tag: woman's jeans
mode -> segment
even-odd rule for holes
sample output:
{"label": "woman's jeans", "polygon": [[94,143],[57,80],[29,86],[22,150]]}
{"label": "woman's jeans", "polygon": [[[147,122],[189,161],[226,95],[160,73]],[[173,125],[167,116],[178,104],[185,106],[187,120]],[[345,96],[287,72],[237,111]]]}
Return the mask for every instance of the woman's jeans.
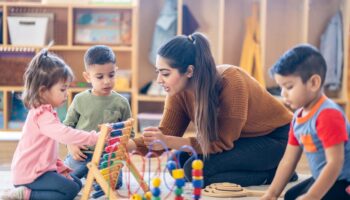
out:
{"label": "woman's jeans", "polygon": [[[212,183],[225,182],[229,182],[239,184],[243,186],[259,185],[271,183],[279,163],[284,153],[288,140],[289,124],[284,126],[283,126],[276,129],[268,135],[249,138],[241,138],[234,142],[234,148],[228,151],[224,151],[220,153],[212,154],[208,157],[204,159],[204,167],[203,174],[205,186]],[[191,164],[194,158],[185,152],[177,152],[177,159],[179,159],[180,164],[184,169],[187,180],[192,181],[191,172],[192,168]],[[199,154],[199,158],[203,160],[203,156]],[[297,179],[296,175],[294,175],[294,179]]]}

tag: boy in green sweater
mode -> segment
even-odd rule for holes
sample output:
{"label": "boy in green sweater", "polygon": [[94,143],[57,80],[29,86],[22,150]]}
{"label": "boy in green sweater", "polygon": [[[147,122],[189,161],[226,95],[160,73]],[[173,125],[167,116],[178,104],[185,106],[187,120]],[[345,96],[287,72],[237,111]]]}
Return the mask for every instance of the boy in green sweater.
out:
{"label": "boy in green sweater", "polygon": [[[105,123],[112,123],[124,121],[131,117],[131,110],[127,99],[113,90],[115,82],[116,67],[116,57],[111,48],[101,45],[96,45],[88,49],[84,56],[85,70],[83,76],[89,84],[91,82],[92,88],[77,94],[74,98],[72,103],[69,108],[65,119],[63,123],[68,126],[87,131],[98,130],[98,125]],[[94,148],[95,147],[69,145],[67,146],[69,153],[65,160],[65,164],[74,169],[73,174],[79,178],[86,176],[88,169],[85,165],[91,161]],[[122,177],[120,172],[120,174],[116,188],[122,187]],[[132,132],[132,137],[135,135]]]}

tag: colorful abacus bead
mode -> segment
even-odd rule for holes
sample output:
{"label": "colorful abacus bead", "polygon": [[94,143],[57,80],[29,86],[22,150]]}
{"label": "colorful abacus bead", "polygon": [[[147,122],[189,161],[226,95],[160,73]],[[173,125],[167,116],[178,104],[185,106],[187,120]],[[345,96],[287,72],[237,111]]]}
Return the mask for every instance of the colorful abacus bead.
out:
{"label": "colorful abacus bead", "polygon": [[158,178],[154,178],[152,181],[152,183],[153,187],[151,191],[152,193],[152,200],[160,200],[160,197],[161,191],[159,187],[161,182],[160,178],[156,177]]}
{"label": "colorful abacus bead", "polygon": [[204,165],[202,161],[200,160],[194,160],[192,163],[192,169],[202,170],[203,169],[203,165]]}
{"label": "colorful abacus bead", "polygon": [[142,196],[138,194],[133,194],[130,198],[130,200],[142,200]]}
{"label": "colorful abacus bead", "polygon": [[193,192],[193,199],[195,200],[199,200],[201,196],[201,190],[204,184],[203,177],[203,167],[204,165],[202,161],[200,160],[194,160],[192,163],[192,184],[194,189]]}
{"label": "colorful abacus bead", "polygon": [[175,169],[176,169],[176,162],[172,160],[170,160],[166,163],[168,164],[166,165],[168,170],[171,172]]}
{"label": "colorful abacus bead", "polygon": [[149,191],[145,193],[144,198],[146,200],[151,200],[152,198],[152,193]]}

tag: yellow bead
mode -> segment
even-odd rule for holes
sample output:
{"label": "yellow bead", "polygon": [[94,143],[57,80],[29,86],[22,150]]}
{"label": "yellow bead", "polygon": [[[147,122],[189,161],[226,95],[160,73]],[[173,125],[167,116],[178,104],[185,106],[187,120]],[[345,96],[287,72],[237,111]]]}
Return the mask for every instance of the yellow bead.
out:
{"label": "yellow bead", "polygon": [[160,178],[157,177],[153,179],[152,182],[153,187],[159,187],[161,182]]}
{"label": "yellow bead", "polygon": [[192,163],[192,168],[195,169],[203,169],[203,165],[204,165],[202,161],[200,160],[194,160]]}
{"label": "yellow bead", "polygon": [[195,180],[203,180],[203,176],[199,176],[199,177],[196,176],[192,176],[192,179]]}
{"label": "yellow bead", "polygon": [[131,200],[142,200],[142,196],[138,194],[133,194],[130,199]]}
{"label": "yellow bead", "polygon": [[184,170],[182,169],[176,169],[172,171],[173,178],[175,179],[179,179],[184,178]]}
{"label": "yellow bead", "polygon": [[152,196],[152,193],[149,191],[145,193],[144,196],[147,200],[151,200]]}

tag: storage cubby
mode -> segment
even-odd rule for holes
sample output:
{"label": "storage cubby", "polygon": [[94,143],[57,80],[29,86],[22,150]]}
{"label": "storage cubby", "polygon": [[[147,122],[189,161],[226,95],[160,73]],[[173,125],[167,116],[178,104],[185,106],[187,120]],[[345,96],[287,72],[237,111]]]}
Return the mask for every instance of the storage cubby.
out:
{"label": "storage cubby", "polygon": [[[198,31],[204,33],[210,41],[214,58],[217,64],[231,64],[239,66],[242,54],[243,44],[246,33],[247,20],[253,13],[253,5],[257,6],[259,22],[261,61],[262,71],[263,71],[267,88],[272,88],[278,86],[268,72],[270,68],[284,52],[298,44],[303,43],[309,43],[319,48],[320,46],[320,38],[331,18],[339,10],[341,10],[343,21],[343,46],[344,60],[341,92],[337,96],[331,98],[348,112],[348,92],[347,87],[348,65],[348,55],[349,47],[348,43],[349,31],[349,2],[345,0],[336,0],[332,1],[326,0],[216,0],[218,1],[204,0],[200,1],[194,0],[178,0],[177,12],[178,10],[177,35],[182,34],[183,10],[182,6],[186,4],[199,25]],[[141,2],[140,19],[147,23],[140,23],[140,29],[143,32],[139,35],[140,45],[140,51],[139,56],[140,64],[138,70],[140,74],[137,80],[138,91],[147,83],[155,79],[154,68],[148,59],[155,24],[163,6],[166,0],[156,0],[151,3]],[[164,97],[151,97],[143,95],[138,95],[139,109],[150,101],[156,103],[162,102]]]}
{"label": "storage cubby", "polygon": [[[210,41],[214,58],[217,64],[231,64],[239,66],[247,27],[247,20],[253,13],[253,5],[257,7],[259,22],[259,41],[261,56],[260,64],[264,75],[267,88],[276,87],[275,83],[268,73],[269,69],[285,51],[300,43],[309,43],[319,48],[321,36],[331,18],[338,10],[342,10],[343,26],[343,44],[344,62],[341,91],[333,99],[345,109],[348,109],[348,92],[347,88],[349,39],[349,13],[350,2],[346,0],[215,0],[177,0],[177,34],[183,34],[184,13],[183,6],[186,5],[193,16],[198,23],[199,27],[196,31],[205,33]],[[161,113],[163,108],[164,96],[149,96],[140,93],[141,88],[151,81],[157,79],[154,67],[149,60],[149,55],[156,23],[166,0],[139,1],[134,0],[132,5],[100,5],[76,4],[72,5],[29,3],[0,3],[0,14],[3,10],[2,36],[3,42],[0,48],[19,47],[10,43],[7,16],[12,16],[19,12],[32,13],[54,13],[54,35],[55,45],[50,49],[66,60],[65,61],[72,67],[78,82],[86,82],[81,75],[84,69],[83,56],[89,46],[101,43],[92,41],[88,42],[77,41],[76,35],[77,25],[76,20],[78,13],[117,13],[121,15],[119,25],[104,26],[88,23],[87,28],[107,30],[121,25],[126,12],[127,25],[119,31],[126,31],[130,29],[128,33],[129,42],[114,42],[106,44],[112,47],[117,56],[117,65],[120,70],[126,70],[130,77],[130,89],[122,89],[117,91],[130,94],[132,113],[134,118],[137,119],[137,114],[146,112],[153,113]],[[11,59],[0,56],[0,66],[1,72],[9,66],[15,67],[18,63],[23,63],[22,66],[30,61],[31,57]],[[0,92],[6,93],[12,89],[23,90],[20,83],[8,85],[0,82]],[[4,130],[8,130],[7,126],[8,114],[6,114],[8,102],[4,100]],[[74,94],[86,88],[72,87],[69,93],[69,99],[72,99]],[[33,48],[34,53],[39,51],[42,47],[24,46],[28,48]]]}
{"label": "storage cubby", "polygon": [[[84,68],[84,62],[83,58],[84,54],[89,47],[96,44],[102,44],[110,46],[113,50],[117,57],[117,64],[119,69],[130,71],[130,80],[129,88],[124,88],[116,91],[124,94],[130,99],[137,99],[132,96],[137,93],[131,89],[136,82],[133,76],[137,65],[138,41],[137,35],[138,23],[138,10],[139,4],[138,0],[134,0],[131,4],[111,5],[69,4],[49,4],[20,2],[0,2],[0,13],[2,10],[3,15],[1,27],[3,31],[1,38],[3,42],[0,46],[0,92],[3,93],[2,103],[3,107],[3,123],[0,129],[5,131],[20,130],[17,128],[12,128],[11,116],[13,116],[12,110],[12,96],[13,92],[23,92],[23,74],[29,62],[35,54],[45,47],[45,45],[31,45],[11,44],[11,38],[8,21],[8,17],[15,17],[19,16],[24,17],[48,17],[50,23],[52,23],[52,29],[54,44],[50,50],[65,60],[65,61],[72,69],[75,75],[75,79],[71,87],[68,91],[68,98],[67,105],[59,109],[61,121],[63,118],[65,111],[71,102],[75,94],[85,90],[89,86],[86,82],[82,75]],[[80,13],[89,13],[87,20],[83,27],[89,32],[95,31],[105,33],[106,37],[94,38],[94,34],[85,36],[89,39],[82,42],[75,37],[76,32],[81,26],[77,24],[76,18]],[[107,36],[107,32],[112,29],[119,35],[113,34]],[[23,32],[21,37],[28,37],[29,33]],[[31,26],[37,22],[29,22]],[[84,33],[78,37],[85,37]],[[109,26],[112,23],[116,24]]]}

